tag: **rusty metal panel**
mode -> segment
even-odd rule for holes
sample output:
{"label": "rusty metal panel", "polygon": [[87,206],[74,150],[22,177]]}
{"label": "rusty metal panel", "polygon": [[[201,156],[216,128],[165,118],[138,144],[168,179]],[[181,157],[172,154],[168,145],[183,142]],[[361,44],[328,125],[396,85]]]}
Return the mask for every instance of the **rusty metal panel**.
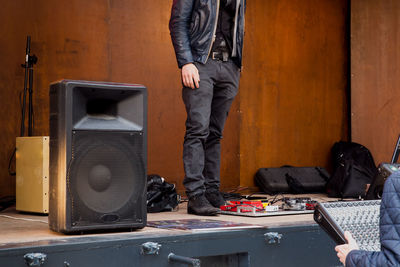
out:
{"label": "rusty metal panel", "polygon": [[31,54],[35,54],[38,58],[38,62],[34,67],[33,90],[34,123],[35,127],[33,134],[37,136],[49,135],[49,84],[54,81],[66,78],[89,80],[110,80],[109,74],[108,41],[108,24],[107,20],[108,12],[108,1],[95,1],[63,0],[59,1],[45,0],[33,1],[19,0],[4,2],[0,12],[1,30],[0,42],[2,62],[2,70],[0,74],[0,112],[7,115],[1,117],[2,133],[0,140],[0,146],[3,148],[0,153],[0,196],[15,194],[15,179],[7,174],[9,158],[15,146],[15,137],[19,135],[19,130],[21,115],[20,98],[23,90],[24,80],[24,71],[21,65],[24,61],[27,34],[31,36]]}
{"label": "rusty metal panel", "polygon": [[[149,135],[148,172],[162,174],[168,181],[177,183],[179,191],[183,191],[182,182],[183,178],[182,147],[186,117],[181,97],[181,82],[169,34],[168,23],[172,1],[115,1],[41,0],[35,1],[18,0],[4,2],[0,14],[2,69],[0,73],[0,113],[9,115],[1,118],[3,132],[0,144],[4,149],[0,152],[0,195],[12,195],[15,189],[15,180],[7,174],[8,160],[13,150],[15,137],[18,133],[20,113],[19,96],[23,87],[23,70],[20,66],[24,60],[26,34],[32,35],[32,52],[40,59],[35,67],[34,87],[35,135],[48,135],[49,101],[48,93],[49,83],[63,78],[70,79],[139,83],[147,86],[149,95]],[[226,125],[222,147],[221,181],[223,189],[232,189],[239,185],[253,186],[253,175],[258,168],[283,164],[327,166],[329,149],[333,142],[347,135],[345,101],[346,74],[345,19],[347,0],[320,1],[282,0],[251,0],[247,4],[244,66],[239,93],[233,105]]]}
{"label": "rusty metal panel", "polygon": [[248,2],[247,11],[244,61],[244,67],[241,84],[240,107],[241,120],[240,131],[240,185],[245,186],[253,186],[253,176],[259,167],[278,167],[283,165],[308,166],[320,165],[329,168],[329,151],[334,142],[347,137],[347,109],[346,96],[348,63],[346,35],[347,0],[324,1],[295,1],[291,0],[277,1],[254,0]]}
{"label": "rusty metal panel", "polygon": [[[0,75],[0,97],[2,101],[1,112],[10,115],[0,120],[4,126],[0,145],[5,148],[0,154],[0,169],[3,173],[0,179],[0,195],[12,195],[15,187],[14,179],[7,175],[8,159],[12,152],[19,126],[20,110],[19,95],[23,88],[23,70],[19,65],[24,62],[25,41],[28,34],[32,36],[32,51],[39,59],[34,71],[34,85],[35,135],[48,135],[49,101],[49,83],[64,78],[70,79],[108,81],[145,84],[148,88],[149,96],[149,173],[157,173],[165,177],[168,181],[177,183],[179,190],[183,190],[182,182],[183,178],[182,148],[184,132],[185,116],[184,106],[181,99],[181,91],[180,74],[176,62],[169,34],[168,23],[172,1],[88,1],[66,0],[54,1],[46,0],[34,1],[19,0],[5,3],[0,13],[3,22],[0,43],[3,60],[3,70]],[[233,188],[239,183],[239,160],[238,156],[239,140],[237,104],[235,103],[226,127],[222,148],[223,159],[221,168],[222,172],[222,186]]]}
{"label": "rusty metal panel", "polygon": [[398,102],[400,95],[400,54],[399,50],[400,44],[400,1],[370,0],[352,0],[351,5],[351,82],[352,137],[353,141],[363,144],[371,150],[376,163],[383,162],[390,162],[397,138],[400,132],[400,106]]}

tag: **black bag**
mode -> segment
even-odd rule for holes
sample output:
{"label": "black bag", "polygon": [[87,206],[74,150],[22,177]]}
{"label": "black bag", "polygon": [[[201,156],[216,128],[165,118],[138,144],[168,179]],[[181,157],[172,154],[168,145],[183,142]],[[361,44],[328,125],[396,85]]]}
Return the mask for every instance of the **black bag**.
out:
{"label": "black bag", "polygon": [[371,184],[372,180],[378,173],[373,157],[369,150],[362,145],[357,143],[340,141],[335,143],[331,150],[334,170],[332,175],[328,181],[327,186],[328,197],[353,198],[365,197],[367,184]]}
{"label": "black bag", "polygon": [[172,211],[179,203],[179,197],[176,191],[174,184],[167,183],[163,178],[156,174],[148,175],[147,180],[147,212],[152,213],[157,212],[168,211]]}
{"label": "black bag", "polygon": [[329,177],[329,173],[324,168],[318,167],[300,167],[285,166],[278,168],[260,168],[255,175],[255,184],[264,192],[268,194],[287,193],[297,194],[308,193],[320,193],[325,192],[325,188],[326,182]]}

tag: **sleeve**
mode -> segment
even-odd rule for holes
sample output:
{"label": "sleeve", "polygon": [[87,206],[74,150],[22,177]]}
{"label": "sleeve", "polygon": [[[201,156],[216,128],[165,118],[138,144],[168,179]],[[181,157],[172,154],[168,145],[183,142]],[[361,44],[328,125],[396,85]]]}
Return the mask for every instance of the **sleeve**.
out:
{"label": "sleeve", "polygon": [[398,264],[396,265],[390,264],[387,257],[386,257],[384,253],[380,252],[375,252],[359,250],[353,250],[347,255],[346,260],[346,267],[380,267],[399,266]]}
{"label": "sleeve", "polygon": [[396,172],[389,177],[385,182],[380,211],[380,229],[381,252],[374,252],[358,250],[351,251],[346,258],[346,267],[379,267],[400,266],[400,172]]}
{"label": "sleeve", "polygon": [[190,44],[189,31],[190,23],[194,2],[194,0],[173,0],[171,12],[171,17],[169,22],[169,26],[171,37],[175,52],[179,68],[188,63],[194,62],[193,57],[191,50]]}

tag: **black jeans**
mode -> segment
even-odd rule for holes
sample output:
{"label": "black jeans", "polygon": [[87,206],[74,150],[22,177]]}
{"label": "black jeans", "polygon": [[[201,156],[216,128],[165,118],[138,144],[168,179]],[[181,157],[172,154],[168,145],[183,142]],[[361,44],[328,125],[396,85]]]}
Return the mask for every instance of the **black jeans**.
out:
{"label": "black jeans", "polygon": [[220,141],[227,116],[231,105],[238,91],[240,73],[239,69],[232,60],[224,62],[216,60],[208,59],[207,64],[195,63],[200,75],[200,84],[199,88],[195,89],[184,87],[182,93],[183,100],[187,111],[186,130],[183,147],[183,158],[185,175],[183,183],[185,187],[187,196],[190,197],[201,194],[207,191],[219,190],[220,182]]}

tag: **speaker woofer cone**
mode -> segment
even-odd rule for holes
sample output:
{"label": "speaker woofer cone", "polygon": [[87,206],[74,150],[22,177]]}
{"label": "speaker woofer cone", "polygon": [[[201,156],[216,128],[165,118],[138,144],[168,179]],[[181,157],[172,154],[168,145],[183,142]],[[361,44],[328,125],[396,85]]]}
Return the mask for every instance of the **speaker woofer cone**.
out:
{"label": "speaker woofer cone", "polygon": [[[75,177],[69,181],[72,191],[78,193],[70,195],[73,204],[72,211],[73,218],[79,221],[85,221],[85,215],[93,213],[106,214],[116,213],[124,207],[129,206],[129,201],[136,202],[143,192],[143,186],[144,180],[137,177],[142,177],[144,172],[140,158],[140,152],[136,148],[141,146],[134,145],[141,139],[140,133],[116,132],[74,131],[73,136],[73,155],[78,155],[73,157],[70,170],[69,177]],[[91,220],[96,219],[89,216]]]}

